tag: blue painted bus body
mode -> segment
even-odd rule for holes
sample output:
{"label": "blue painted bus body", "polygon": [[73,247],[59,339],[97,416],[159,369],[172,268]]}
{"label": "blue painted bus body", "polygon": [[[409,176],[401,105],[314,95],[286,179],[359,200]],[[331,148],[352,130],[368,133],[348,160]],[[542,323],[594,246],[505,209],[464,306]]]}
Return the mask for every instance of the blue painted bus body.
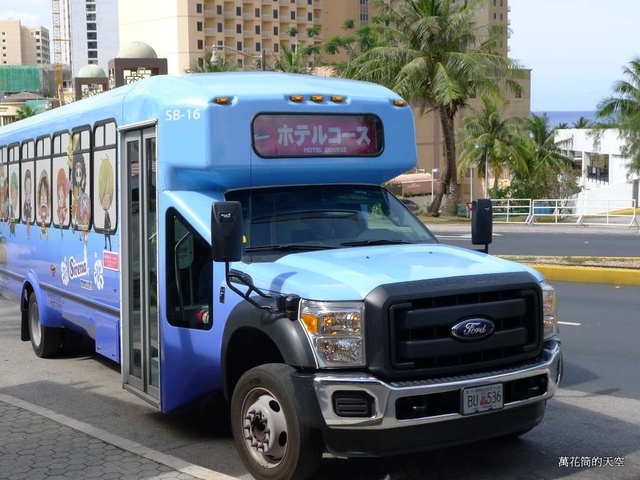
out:
{"label": "blue painted bus body", "polygon": [[272,263],[233,264],[234,268],[249,274],[256,284],[268,291],[280,293],[294,292],[304,298],[326,301],[342,301],[363,300],[372,290],[381,285],[403,282],[412,282],[430,279],[451,279],[472,275],[500,274],[527,271],[542,281],[540,273],[524,266],[479,252],[440,244],[427,245],[395,245],[329,250],[287,255]]}
{"label": "blue painted bus body", "polygon": [[[391,101],[400,99],[396,94],[378,85],[301,75],[267,73],[213,75],[157,76],[64,106],[0,128],[0,147],[109,119],[113,119],[118,127],[152,121],[157,123],[159,213],[175,206],[209,242],[211,201],[222,200],[224,191],[236,188],[339,182],[379,184],[411,168],[416,162],[415,143],[407,143],[405,133],[414,129],[412,112],[408,107],[393,109],[393,121],[389,115]],[[116,362],[121,362],[120,301],[121,280],[118,270],[104,267],[104,236],[92,230],[86,233],[49,226],[41,236],[41,228],[32,224],[29,234],[24,223],[15,224],[12,233],[8,221],[0,225],[6,262],[0,265],[0,293],[27,306],[22,290],[27,282],[34,288],[40,307],[42,325],[50,327],[66,327],[96,339],[96,352]],[[385,130],[385,153],[371,160],[370,168],[361,168],[368,159],[344,157],[264,159],[256,155],[252,148],[250,124],[259,111],[290,113],[314,111],[324,113],[366,113],[380,116]],[[161,320],[160,328],[164,351],[161,368],[165,388],[162,392],[162,411],[170,411],[221,387],[219,352],[225,315],[240,299],[231,295],[223,305],[215,298],[215,322],[212,330],[187,330],[173,327]],[[287,100],[292,95],[343,95],[346,102],[318,105],[309,101],[301,105]],[[111,239],[113,252],[120,253],[119,227]],[[224,284],[223,269],[216,268],[213,282],[217,286]],[[230,105],[215,105],[216,97],[230,97]],[[158,216],[158,231],[164,231],[164,214]],[[165,258],[164,246],[160,243],[158,259]],[[163,275],[164,267],[160,259],[157,274]],[[160,283],[160,298],[165,293]]]}
{"label": "blue painted bus body", "polygon": [[[84,125],[110,119],[120,127],[152,122],[157,126],[158,233],[168,229],[165,213],[173,207],[206,241],[211,242],[211,203],[225,200],[225,194],[233,190],[279,186],[342,184],[378,185],[414,167],[417,161],[413,117],[410,108],[391,106],[400,97],[383,87],[367,83],[300,75],[231,73],[152,77],[1,128],[0,147]],[[30,226],[30,233],[22,222],[13,227],[2,221],[0,231],[5,241],[0,243],[0,293],[21,302],[25,310],[24,286],[30,283],[38,298],[43,326],[69,328],[95,338],[97,352],[117,362],[122,361],[120,300],[123,280],[109,253],[121,254],[120,226],[111,237],[112,249],[105,249],[105,236],[92,230],[86,232]],[[528,272],[541,282],[540,274],[525,267],[476,252],[434,244],[417,244],[351,248],[287,254],[272,262],[234,263],[231,267],[249,274],[258,288],[270,292],[298,295],[311,300],[361,301],[377,287],[388,284],[501,273]],[[167,321],[164,303],[159,303],[161,355],[161,411],[168,412],[223,389],[223,346],[227,318],[245,300],[229,291],[224,299],[218,292],[226,285],[224,265],[216,263],[213,270],[213,325],[209,330],[174,327]],[[380,155],[367,157],[343,156],[265,158],[257,155],[252,145],[252,122],[258,113],[280,113],[361,114],[376,115],[384,127],[384,147]],[[166,276],[167,245],[159,241],[157,272],[160,279]],[[345,102],[316,104],[308,99],[312,95],[342,95]],[[157,286],[160,300],[167,295],[165,281]],[[291,102],[289,95],[303,95],[307,100],[301,103]],[[228,104],[217,104],[216,98],[228,98]],[[127,219],[117,218],[119,226]]]}

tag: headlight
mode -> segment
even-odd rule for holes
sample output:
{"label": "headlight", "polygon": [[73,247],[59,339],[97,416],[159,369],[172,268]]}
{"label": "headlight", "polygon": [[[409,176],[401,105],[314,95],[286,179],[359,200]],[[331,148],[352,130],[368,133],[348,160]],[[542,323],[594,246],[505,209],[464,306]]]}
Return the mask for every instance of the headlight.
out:
{"label": "headlight", "polygon": [[557,297],[555,289],[544,280],[541,284],[543,295],[544,332],[544,340],[547,340],[559,334],[557,319]]}
{"label": "headlight", "polygon": [[364,366],[364,335],[363,302],[326,302],[312,301],[303,299],[300,303],[300,320],[310,340],[315,351],[316,358],[320,367],[353,367]]}

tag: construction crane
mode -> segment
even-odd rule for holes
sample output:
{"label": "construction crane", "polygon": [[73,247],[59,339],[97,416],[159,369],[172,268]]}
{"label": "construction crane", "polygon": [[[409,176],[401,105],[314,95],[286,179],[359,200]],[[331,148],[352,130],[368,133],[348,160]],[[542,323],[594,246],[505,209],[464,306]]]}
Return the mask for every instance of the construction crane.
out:
{"label": "construction crane", "polygon": [[60,106],[64,103],[63,88],[64,75],[63,68],[65,64],[71,65],[71,47],[70,24],[70,7],[69,0],[52,0],[52,16],[53,36],[52,40],[53,44],[54,58],[53,66],[54,66],[54,75],[55,94],[58,98]]}

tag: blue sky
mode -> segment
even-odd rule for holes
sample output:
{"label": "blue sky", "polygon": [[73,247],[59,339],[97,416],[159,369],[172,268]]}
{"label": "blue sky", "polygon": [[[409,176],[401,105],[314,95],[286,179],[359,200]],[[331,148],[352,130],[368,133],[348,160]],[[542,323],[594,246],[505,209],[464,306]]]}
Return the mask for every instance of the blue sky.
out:
{"label": "blue sky", "polygon": [[510,0],[511,11],[510,16],[511,21],[510,56],[532,70],[531,111],[594,111],[599,101],[612,94],[612,86],[615,81],[623,79],[622,70],[633,58],[640,55],[640,0]]}
{"label": "blue sky", "polygon": [[0,0],[0,19],[17,19],[21,20],[22,24],[26,26],[33,26],[42,25],[52,31],[52,11],[51,0]]}
{"label": "blue sky", "polygon": [[[612,83],[622,78],[622,68],[636,56],[640,56],[640,0],[509,0],[511,25],[510,56],[532,70],[532,111],[593,111],[599,101],[611,94]],[[43,25],[51,30],[51,0],[0,0],[0,18],[18,18],[26,25]]]}

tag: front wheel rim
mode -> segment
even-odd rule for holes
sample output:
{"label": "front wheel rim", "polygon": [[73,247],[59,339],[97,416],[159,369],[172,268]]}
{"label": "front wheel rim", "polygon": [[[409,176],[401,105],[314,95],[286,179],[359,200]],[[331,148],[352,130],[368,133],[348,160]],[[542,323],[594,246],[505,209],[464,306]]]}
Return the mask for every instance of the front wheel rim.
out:
{"label": "front wheel rim", "polygon": [[247,394],[242,404],[241,431],[247,451],[258,464],[266,468],[275,468],[280,465],[286,453],[288,441],[288,432],[286,418],[280,401],[270,392],[261,388],[253,390]]}
{"label": "front wheel rim", "polygon": [[33,304],[29,312],[30,332],[31,338],[35,346],[39,346],[41,342],[42,333],[41,332],[41,325],[39,319],[39,314],[37,304]]}

